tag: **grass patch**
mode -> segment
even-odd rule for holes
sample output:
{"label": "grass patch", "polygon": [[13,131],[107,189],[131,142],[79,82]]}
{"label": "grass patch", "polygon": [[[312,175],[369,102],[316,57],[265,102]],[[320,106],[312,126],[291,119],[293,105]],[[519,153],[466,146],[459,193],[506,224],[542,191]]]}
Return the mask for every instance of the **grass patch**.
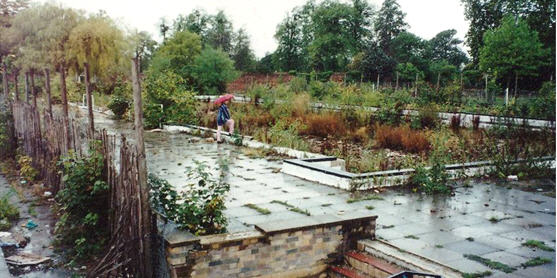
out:
{"label": "grass patch", "polygon": [[388,229],[393,228],[396,226],[392,225],[383,225],[382,228],[384,229]]}
{"label": "grass patch", "polygon": [[369,210],[372,210],[376,207],[369,205],[364,207]]}
{"label": "grass patch", "polygon": [[501,220],[496,217],[492,216],[490,219],[489,217],[489,221],[493,223],[496,223],[500,221]]}
{"label": "grass patch", "polygon": [[328,203],[327,204],[323,204],[320,206],[324,207],[328,207],[332,205],[333,204]]}
{"label": "grass patch", "polygon": [[420,238],[414,235],[408,235],[406,236],[405,237],[405,238],[418,240]]}
{"label": "grass patch", "polygon": [[466,240],[472,242],[474,241],[474,238],[472,237],[467,237]]}
{"label": "grass patch", "polygon": [[463,273],[462,277],[465,278],[481,278],[491,276],[493,273],[490,271],[483,271],[485,272],[468,273]]}
{"label": "grass patch", "polygon": [[537,266],[545,264],[552,262],[552,259],[540,257],[536,257],[526,262],[521,264],[524,268],[530,267]]}
{"label": "grass patch", "polygon": [[245,204],[244,207],[247,207],[251,209],[255,210],[260,213],[264,215],[268,215],[272,213],[267,209],[263,208],[262,208],[254,204],[248,203],[249,204]]}
{"label": "grass patch", "polygon": [[537,248],[544,251],[555,251],[554,249],[546,245],[545,244],[544,242],[535,240],[529,240],[524,243],[522,243],[522,245],[528,247]]}
{"label": "grass patch", "polygon": [[353,203],[362,201],[373,200],[384,200],[384,198],[380,196],[376,195],[366,195],[368,196],[357,197],[348,199],[346,202],[349,203]]}
{"label": "grass patch", "polygon": [[516,269],[507,265],[503,263],[484,258],[476,255],[469,254],[465,254],[464,257],[470,260],[472,260],[480,263],[492,269],[499,270],[506,273],[510,273],[516,270]]}
{"label": "grass patch", "polygon": [[10,229],[11,225],[11,221],[15,221],[15,220],[19,219],[19,211],[17,207],[9,203],[8,198],[4,197],[0,199],[0,231],[6,231]]}
{"label": "grass patch", "polygon": [[435,247],[438,248],[442,248],[445,246],[438,244],[436,244]]}
{"label": "grass patch", "polygon": [[309,216],[311,216],[311,215],[307,209],[305,210],[303,210],[290,204],[284,201],[274,200],[270,202],[282,205],[288,207],[288,210],[294,212],[302,214]]}

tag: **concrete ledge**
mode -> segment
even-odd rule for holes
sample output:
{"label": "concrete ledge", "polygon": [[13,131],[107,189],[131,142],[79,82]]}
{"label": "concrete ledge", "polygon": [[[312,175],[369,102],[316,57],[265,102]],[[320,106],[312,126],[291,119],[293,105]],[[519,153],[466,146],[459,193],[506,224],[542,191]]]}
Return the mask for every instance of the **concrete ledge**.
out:
{"label": "concrete ledge", "polygon": [[[344,170],[326,166],[322,163],[316,163],[324,161],[324,159],[291,159],[284,161],[282,172],[291,175],[304,179],[346,190],[367,190],[375,188],[402,185],[416,170],[411,168],[371,172],[358,174],[351,173]],[[493,161],[479,161],[445,165],[445,169],[448,173],[452,179],[476,176],[486,174],[495,167]],[[535,163],[550,163],[552,168],[555,168],[555,157],[546,156],[534,159]],[[523,163],[528,161],[524,159],[520,159],[511,163],[516,164]],[[327,158],[327,161],[333,161],[332,158]]]}
{"label": "concrete ledge", "polygon": [[301,230],[311,229],[321,227],[328,227],[342,225],[352,222],[360,222],[376,220],[378,216],[367,216],[359,217],[349,216],[346,218],[342,218],[335,215],[319,215],[317,216],[303,217],[280,221],[269,222],[261,224],[255,225],[255,228],[263,233],[271,235],[276,233],[289,232],[293,232]]}

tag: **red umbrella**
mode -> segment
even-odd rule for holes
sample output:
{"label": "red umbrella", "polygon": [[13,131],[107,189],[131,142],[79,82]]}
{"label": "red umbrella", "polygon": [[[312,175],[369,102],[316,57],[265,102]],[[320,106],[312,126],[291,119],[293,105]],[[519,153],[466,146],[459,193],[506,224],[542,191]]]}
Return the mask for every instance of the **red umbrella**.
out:
{"label": "red umbrella", "polygon": [[220,97],[216,99],[214,103],[217,105],[219,105],[226,101],[227,101],[234,98],[234,95],[230,94],[225,94],[227,95],[220,96]]}

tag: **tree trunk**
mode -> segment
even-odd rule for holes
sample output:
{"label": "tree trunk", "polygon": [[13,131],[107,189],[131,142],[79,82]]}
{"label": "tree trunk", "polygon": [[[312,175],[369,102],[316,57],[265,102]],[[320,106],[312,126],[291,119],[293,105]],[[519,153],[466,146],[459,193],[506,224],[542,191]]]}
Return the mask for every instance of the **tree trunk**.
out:
{"label": "tree trunk", "polygon": [[142,231],[143,251],[144,273],[143,271],[144,277],[153,277],[153,272],[152,265],[153,259],[152,254],[152,241],[156,226],[152,225],[151,219],[152,219],[151,211],[149,203],[149,192],[150,190],[147,181],[147,172],[145,150],[143,132],[143,115],[140,83],[138,74],[139,70],[139,66],[137,58],[133,58],[132,61],[132,77],[133,87],[134,109],[134,121],[136,137],[137,156],[138,162],[140,194],[141,212],[142,225],[143,229]]}
{"label": "tree trunk", "polygon": [[19,101],[19,91],[18,80],[19,72],[16,70],[14,73],[14,87],[15,91],[14,92],[15,100],[18,101]]}
{"label": "tree trunk", "polygon": [[47,95],[48,107],[48,111],[51,117],[52,117],[52,99],[51,95],[50,78],[50,73],[49,69],[44,69],[45,81],[45,90]]}
{"label": "tree trunk", "polygon": [[515,81],[514,96],[517,97],[518,95],[518,75],[519,74],[515,73]]}
{"label": "tree trunk", "polygon": [[436,88],[437,86],[437,91],[439,91],[440,87],[440,73],[438,73],[437,78],[437,83]]}
{"label": "tree trunk", "polygon": [[90,88],[90,78],[89,65],[88,63],[84,63],[85,73],[85,79],[86,95],[88,111],[89,128],[90,138],[93,139],[95,134],[94,121],[93,106],[91,93]]}
{"label": "tree trunk", "polygon": [[34,74],[34,70],[31,70],[30,74],[31,86],[31,94],[33,98],[33,105],[36,109],[37,107],[37,98],[35,90]]}
{"label": "tree trunk", "polygon": [[5,62],[3,62],[2,65],[2,75],[3,91],[7,100],[8,96],[9,97],[8,77],[7,72],[7,66]]}
{"label": "tree trunk", "polygon": [[30,91],[29,84],[29,72],[25,72],[25,89],[26,99],[26,103],[30,104],[29,103],[30,99],[30,94],[29,89]]}
{"label": "tree trunk", "polygon": [[60,66],[59,69],[60,76],[61,98],[63,110],[63,120],[65,136],[66,150],[68,150],[71,148],[70,133],[69,120],[67,95],[65,70],[63,66]]}

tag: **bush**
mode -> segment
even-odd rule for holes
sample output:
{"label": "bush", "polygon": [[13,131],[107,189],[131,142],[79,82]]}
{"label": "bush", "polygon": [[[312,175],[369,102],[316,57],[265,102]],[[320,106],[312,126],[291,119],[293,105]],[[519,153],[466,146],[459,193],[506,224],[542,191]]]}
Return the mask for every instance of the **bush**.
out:
{"label": "bush", "polygon": [[375,125],[375,135],[374,137],[377,147],[387,148],[395,150],[400,150],[415,153],[422,153],[430,151],[431,146],[424,132],[420,131],[415,131],[406,126],[395,127],[384,125]]}
{"label": "bush", "polygon": [[306,128],[301,131],[301,134],[308,135],[312,135],[326,138],[327,136],[339,137],[345,135],[346,131],[345,125],[343,121],[339,117],[337,114],[332,113],[312,114],[305,116],[304,121]]}
{"label": "bush", "polygon": [[130,105],[131,101],[123,95],[119,94],[113,94],[111,98],[109,105],[108,103],[108,108],[112,111],[117,118],[121,118],[125,114],[128,109]]}
{"label": "bush", "polygon": [[[173,221],[177,224],[179,228],[187,230],[197,235],[201,235],[221,233],[226,232],[227,219],[223,212],[225,209],[225,196],[230,189],[229,185],[219,180],[214,179],[209,170],[207,165],[203,162],[194,161],[196,167],[192,168],[188,168],[187,177],[190,182],[186,187],[186,191],[179,195],[175,192],[167,182],[158,178],[153,175],[149,175],[149,182],[152,188],[151,201],[153,207],[163,213],[168,219]],[[220,165],[221,171],[227,167]]]}
{"label": "bush", "polygon": [[15,132],[13,124],[13,117],[12,112],[7,101],[3,100],[3,96],[0,96],[0,158],[11,157],[15,156],[16,145]]}
{"label": "bush", "polygon": [[19,219],[19,211],[17,207],[9,203],[7,196],[2,198],[0,198],[0,231],[6,231],[10,229],[11,225],[10,221],[15,221]]}
{"label": "bush", "polygon": [[24,155],[21,155],[17,157],[17,163],[19,167],[19,171],[21,176],[24,177],[25,180],[29,182],[34,181],[37,177],[39,173],[36,169],[33,168],[32,163],[32,158],[28,156]]}
{"label": "bush", "polygon": [[445,169],[445,164],[448,160],[447,151],[443,142],[435,142],[437,147],[430,156],[430,168],[426,168],[421,165],[415,168],[415,171],[409,179],[409,185],[413,187],[416,190],[425,192],[428,194],[447,194],[451,192],[449,185],[448,187],[449,175]]}
{"label": "bush", "polygon": [[207,47],[196,57],[192,69],[192,75],[196,82],[198,90],[204,94],[216,95],[225,92],[226,88],[226,83],[235,79],[238,74],[234,68],[234,62],[228,57],[230,56],[221,50],[215,50],[209,47]]}
{"label": "bush", "polygon": [[109,188],[106,182],[106,174],[104,162],[104,156],[101,151],[101,145],[98,141],[91,144],[88,156],[80,157],[72,153],[60,160],[59,164],[62,168],[64,187],[57,193],[56,198],[61,208],[62,215],[55,227],[55,232],[63,245],[68,246],[73,246],[71,253],[74,258],[80,260],[89,258],[99,253],[107,242],[108,238],[108,232],[106,228],[108,224]]}
{"label": "bush", "polygon": [[307,89],[308,84],[305,78],[298,77],[294,77],[296,78],[291,79],[289,83],[289,89],[293,92],[298,93],[306,91]]}
{"label": "bush", "polygon": [[150,103],[146,104],[145,103],[144,112],[144,126],[148,129],[159,128],[160,126],[164,121],[165,117],[164,112],[160,105]]}
{"label": "bush", "polygon": [[305,127],[300,121],[296,121],[292,123],[289,123],[283,119],[279,119],[268,131],[266,141],[279,146],[287,147],[295,149],[305,151],[310,149],[308,143],[301,139],[298,135],[300,130],[306,129]]}

